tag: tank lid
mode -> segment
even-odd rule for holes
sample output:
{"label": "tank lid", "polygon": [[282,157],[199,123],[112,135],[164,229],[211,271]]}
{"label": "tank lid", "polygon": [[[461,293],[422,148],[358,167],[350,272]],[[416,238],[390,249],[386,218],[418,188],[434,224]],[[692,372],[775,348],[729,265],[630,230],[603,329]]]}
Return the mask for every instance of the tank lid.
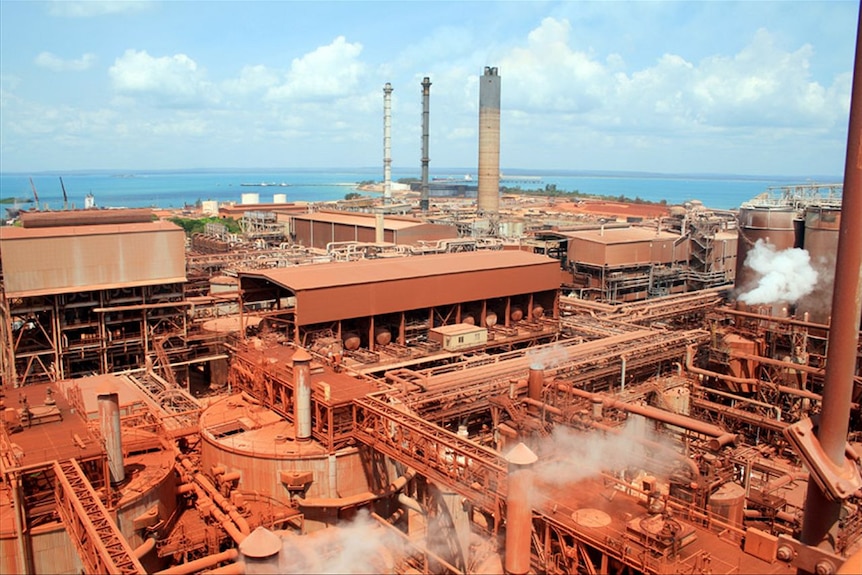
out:
{"label": "tank lid", "polygon": [[505,457],[508,463],[518,465],[529,465],[536,462],[538,458],[532,450],[522,442],[521,442],[512,449]]}
{"label": "tank lid", "polygon": [[242,554],[248,557],[257,558],[265,558],[273,556],[279,553],[282,547],[282,541],[280,537],[271,531],[261,526],[259,526],[239,544],[239,549]]}
{"label": "tank lid", "polygon": [[310,362],[312,359],[311,355],[303,348],[299,347],[293,355],[292,359],[294,363],[299,362]]}

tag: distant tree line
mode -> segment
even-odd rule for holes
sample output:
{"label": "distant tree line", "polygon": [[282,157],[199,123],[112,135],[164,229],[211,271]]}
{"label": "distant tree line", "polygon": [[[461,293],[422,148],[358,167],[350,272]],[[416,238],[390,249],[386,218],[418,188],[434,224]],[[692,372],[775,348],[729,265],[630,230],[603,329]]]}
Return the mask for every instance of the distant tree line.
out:
{"label": "distant tree line", "polygon": [[667,201],[663,199],[657,202],[646,200],[637,196],[633,198],[623,195],[616,196],[589,194],[582,193],[577,190],[571,191],[557,189],[556,184],[546,184],[543,188],[527,189],[523,189],[519,186],[510,187],[501,185],[500,189],[502,194],[524,195],[528,195],[552,197],[559,197],[571,199],[597,199],[605,201],[614,201],[624,203],[652,205],[667,205]]}
{"label": "distant tree line", "polygon": [[239,223],[233,218],[222,218],[212,216],[201,218],[189,218],[173,217],[168,219],[183,229],[188,237],[198,233],[204,233],[206,225],[210,223],[215,223],[225,225],[229,233],[239,233],[241,230]]}

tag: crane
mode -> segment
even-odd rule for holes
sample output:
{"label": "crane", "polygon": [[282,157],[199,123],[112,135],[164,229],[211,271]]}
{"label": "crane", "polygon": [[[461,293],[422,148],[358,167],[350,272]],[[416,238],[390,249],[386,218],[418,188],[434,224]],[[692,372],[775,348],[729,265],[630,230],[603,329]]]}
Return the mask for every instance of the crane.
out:
{"label": "crane", "polygon": [[29,180],[33,193],[35,204],[35,208],[37,212],[39,209],[39,200],[37,191],[31,176]]}
{"label": "crane", "polygon": [[62,177],[59,177],[60,182],[63,195],[63,209],[64,211],[68,209],[68,202],[66,190],[63,182]]}

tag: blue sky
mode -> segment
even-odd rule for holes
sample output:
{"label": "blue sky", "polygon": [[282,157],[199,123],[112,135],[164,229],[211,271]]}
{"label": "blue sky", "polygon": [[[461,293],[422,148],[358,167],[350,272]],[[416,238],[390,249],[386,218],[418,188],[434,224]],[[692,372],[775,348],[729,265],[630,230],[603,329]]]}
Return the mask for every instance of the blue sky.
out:
{"label": "blue sky", "polygon": [[435,2],[429,1],[253,2],[49,2],[0,0],[0,171],[127,169],[350,167],[383,166],[383,85],[392,83],[392,160],[395,167],[421,166],[421,80],[431,77],[429,158],[432,167],[476,167],[478,153],[478,80],[485,66],[497,66],[501,77],[501,168],[635,171],[806,176],[843,175],[858,3],[841,1],[781,2]]}

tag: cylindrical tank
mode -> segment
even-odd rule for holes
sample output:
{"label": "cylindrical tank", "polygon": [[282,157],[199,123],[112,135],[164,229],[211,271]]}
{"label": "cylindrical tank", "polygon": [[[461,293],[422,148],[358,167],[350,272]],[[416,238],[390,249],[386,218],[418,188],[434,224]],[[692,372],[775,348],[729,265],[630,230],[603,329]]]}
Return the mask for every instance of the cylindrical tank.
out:
{"label": "cylindrical tank", "polygon": [[510,319],[515,322],[520,321],[524,316],[523,310],[518,306],[512,306],[510,313]]}
{"label": "cylindrical tank", "polygon": [[260,203],[259,197],[259,193],[248,192],[241,194],[241,204],[244,205],[256,204]]}
{"label": "cylindrical tank", "polygon": [[297,441],[308,441],[311,437],[311,384],[310,363],[312,358],[303,348],[299,348],[293,355],[294,389],[294,418],[296,429],[295,434]]}
{"label": "cylindrical tank", "polygon": [[385,327],[375,327],[375,342],[379,345],[386,345],[392,342],[392,334],[389,328]]}
{"label": "cylindrical tank", "polygon": [[745,496],[745,489],[738,484],[732,482],[728,482],[723,484],[710,496],[708,505],[709,511],[712,515],[736,527],[741,528],[743,520]]}
{"label": "cylindrical tank", "polygon": [[474,316],[471,314],[467,314],[463,316],[462,315],[461,323],[471,325],[475,325],[476,321]]}
{"label": "cylindrical tank", "polygon": [[485,322],[486,327],[491,327],[497,324],[497,319],[498,321],[497,314],[494,312],[490,311],[486,313]]}
{"label": "cylindrical tank", "polygon": [[361,339],[359,335],[355,332],[347,332],[342,336],[343,345],[344,349],[350,351],[354,351],[359,348],[361,343]]}
{"label": "cylindrical tank", "polygon": [[201,202],[201,210],[204,215],[214,216],[218,216],[218,201],[214,200],[205,200]]}
{"label": "cylindrical tank", "polygon": [[524,443],[519,443],[506,457],[508,463],[507,502],[505,548],[505,572],[514,575],[526,575],[530,570],[531,553],[530,552],[532,524],[531,519],[530,493],[532,489],[532,474],[531,467],[537,461],[537,457]]}
{"label": "cylindrical tank", "polygon": [[739,232],[739,239],[737,247],[736,291],[747,291],[756,285],[758,277],[755,271],[745,265],[746,257],[758,240],[762,240],[774,246],[777,251],[797,247],[796,228],[795,222],[798,218],[797,210],[788,206],[771,206],[747,205],[740,208],[738,216]]}
{"label": "cylindrical tank", "polygon": [[283,193],[273,194],[273,203],[278,204],[287,202],[287,195]]}
{"label": "cylindrical tank", "polygon": [[804,248],[808,251],[812,267],[817,271],[818,277],[814,290],[798,302],[796,315],[799,319],[808,312],[809,321],[828,325],[831,311],[833,284],[841,218],[841,208],[836,206],[807,206],[805,214]]}
{"label": "cylindrical tank", "polygon": [[544,308],[540,305],[535,305],[532,309],[532,315],[533,319],[538,319],[544,316]]}

